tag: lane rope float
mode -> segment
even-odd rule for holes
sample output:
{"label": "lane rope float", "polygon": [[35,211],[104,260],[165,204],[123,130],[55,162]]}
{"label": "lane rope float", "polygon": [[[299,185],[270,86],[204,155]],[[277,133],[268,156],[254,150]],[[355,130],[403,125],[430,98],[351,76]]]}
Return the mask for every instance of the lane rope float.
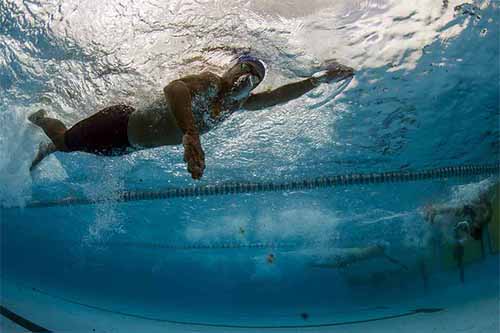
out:
{"label": "lane rope float", "polygon": [[293,181],[283,182],[229,182],[220,184],[206,185],[178,188],[169,188],[152,191],[133,190],[129,191],[119,191],[110,196],[94,198],[78,197],[68,197],[60,199],[44,201],[33,201],[27,204],[26,208],[42,208],[58,206],[91,205],[99,204],[159,200],[166,200],[170,199],[222,195],[268,192],[278,192],[308,190],[323,188],[370,184],[393,183],[410,182],[476,176],[484,176],[495,175],[500,172],[500,164],[454,166],[421,170],[422,171],[397,171],[377,173],[358,173],[329,176]]}

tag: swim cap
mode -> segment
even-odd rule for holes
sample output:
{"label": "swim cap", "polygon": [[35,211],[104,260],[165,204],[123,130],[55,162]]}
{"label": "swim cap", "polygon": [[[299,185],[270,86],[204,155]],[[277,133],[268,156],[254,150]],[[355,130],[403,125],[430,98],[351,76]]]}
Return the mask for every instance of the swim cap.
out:
{"label": "swim cap", "polygon": [[265,76],[266,70],[264,63],[259,59],[255,57],[248,55],[241,55],[237,60],[237,64],[244,63],[246,63],[252,66],[255,70],[259,77],[260,81],[262,81]]}

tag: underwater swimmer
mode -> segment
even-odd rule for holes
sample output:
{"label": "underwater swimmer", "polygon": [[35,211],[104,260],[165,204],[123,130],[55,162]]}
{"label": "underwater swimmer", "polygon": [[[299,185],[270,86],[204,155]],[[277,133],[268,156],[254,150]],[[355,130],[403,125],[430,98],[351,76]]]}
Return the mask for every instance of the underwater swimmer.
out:
{"label": "underwater swimmer", "polygon": [[492,206],[494,204],[494,188],[499,184],[495,184],[483,191],[469,203],[458,206],[434,205],[429,205],[424,208],[424,218],[430,223],[435,225],[437,216],[446,216],[451,217],[451,221],[454,225],[454,234],[461,234],[461,238],[465,237],[469,237],[475,240],[482,240],[483,230],[490,222],[493,212]]}
{"label": "underwater swimmer", "polygon": [[458,265],[461,281],[465,283],[465,274],[464,263],[467,243],[471,240],[479,241],[483,258],[485,257],[485,243],[483,237],[484,233],[492,219],[493,215],[493,205],[499,205],[495,200],[495,190],[500,185],[497,183],[483,190],[472,201],[459,205],[429,205],[423,208],[424,217],[430,224],[439,226],[437,236],[443,237],[442,242],[453,244],[453,257]]}
{"label": "underwater swimmer", "polygon": [[330,65],[326,70],[301,81],[288,84],[273,90],[255,94],[250,93],[264,80],[266,70],[262,61],[249,55],[242,55],[236,62],[222,77],[210,72],[187,76],[173,81],[164,88],[164,97],[143,109],[135,109],[126,105],[116,105],[108,107],[81,121],[69,129],[59,120],[47,117],[45,110],[40,110],[27,118],[34,124],[42,128],[52,142],[47,145],[41,145],[38,153],[31,165],[30,171],[47,156],[55,151],[66,152],[80,151],[100,155],[123,155],[138,150],[168,145],[184,145],[184,160],[193,179],[201,179],[205,168],[205,159],[199,136],[206,133],[229,117],[235,110],[259,110],[290,101],[299,97],[321,84],[342,80],[353,76],[353,69],[339,64]]}
{"label": "underwater swimmer", "polygon": [[378,258],[383,258],[394,264],[399,266],[406,270],[409,270],[404,264],[386,254],[386,250],[385,246],[379,244],[365,247],[355,248],[342,248],[336,249],[335,254],[330,255],[319,261],[310,262],[310,266],[316,268],[328,268],[332,269],[341,268],[345,268],[353,264]]}

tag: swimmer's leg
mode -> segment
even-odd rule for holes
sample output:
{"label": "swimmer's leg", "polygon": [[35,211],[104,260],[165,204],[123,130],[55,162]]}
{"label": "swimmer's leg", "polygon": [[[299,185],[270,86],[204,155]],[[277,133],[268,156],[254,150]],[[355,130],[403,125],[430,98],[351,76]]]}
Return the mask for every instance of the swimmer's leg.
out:
{"label": "swimmer's leg", "polygon": [[31,171],[47,156],[56,151],[68,151],[64,140],[64,136],[67,130],[66,126],[58,119],[50,118],[46,116],[46,111],[42,109],[27,117],[34,124],[42,128],[46,135],[51,139],[52,143],[47,145],[41,144],[38,151],[37,155],[33,161],[29,171]]}
{"label": "swimmer's leg", "polygon": [[42,143],[39,145],[39,149],[36,156],[32,162],[31,166],[30,167],[30,171],[33,171],[40,162],[46,157],[52,153],[57,151],[56,146],[52,142],[47,144],[46,143]]}
{"label": "swimmer's leg", "polygon": [[46,111],[42,109],[27,117],[34,124],[42,128],[45,133],[51,140],[55,146],[57,150],[62,151],[66,151],[67,149],[64,140],[64,135],[67,130],[66,126],[58,119],[50,118],[46,116]]}

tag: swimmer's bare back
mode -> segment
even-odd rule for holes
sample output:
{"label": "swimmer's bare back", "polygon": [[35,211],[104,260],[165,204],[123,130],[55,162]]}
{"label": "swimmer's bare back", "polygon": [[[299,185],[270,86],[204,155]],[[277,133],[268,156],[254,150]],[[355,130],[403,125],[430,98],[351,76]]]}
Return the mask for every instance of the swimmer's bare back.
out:
{"label": "swimmer's bare back", "polygon": [[300,96],[324,82],[344,79],[353,76],[352,68],[338,65],[324,72],[321,76],[317,76],[283,86],[274,90],[256,94],[249,94],[261,81],[264,75],[255,69],[256,65],[249,60],[238,63],[221,77],[209,72],[184,77],[173,81],[164,88],[164,100],[155,106],[138,110],[126,105],[116,105],[108,107],[79,122],[69,129],[59,120],[47,117],[46,112],[41,110],[30,116],[29,120],[43,129],[52,142],[40,149],[31,166],[31,171],[48,155],[56,151],[67,152],[78,151],[107,156],[120,155],[143,149],[172,145],[184,144],[184,160],[193,179],[200,179],[205,169],[205,159],[199,136],[226,119],[237,109],[256,110],[287,102]]}

